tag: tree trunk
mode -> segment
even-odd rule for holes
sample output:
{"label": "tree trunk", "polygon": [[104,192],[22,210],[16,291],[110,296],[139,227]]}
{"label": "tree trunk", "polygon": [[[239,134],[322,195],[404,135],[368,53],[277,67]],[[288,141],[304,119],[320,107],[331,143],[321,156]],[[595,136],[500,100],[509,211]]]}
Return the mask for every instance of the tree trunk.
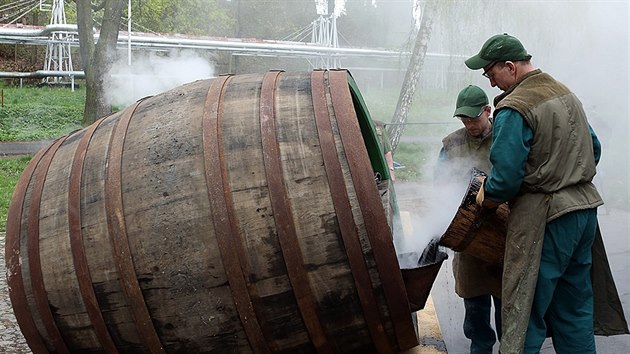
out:
{"label": "tree trunk", "polygon": [[403,133],[409,110],[411,106],[419,79],[431,33],[433,21],[437,14],[438,10],[438,0],[427,0],[424,7],[420,27],[417,33],[414,47],[408,68],[405,77],[395,112],[392,120],[392,124],[388,125],[388,132],[391,140],[392,150],[395,151],[401,135]]}
{"label": "tree trunk", "polygon": [[85,1],[77,0],[77,19],[81,57],[84,71],[86,76],[86,97],[83,120],[83,125],[89,125],[99,118],[111,113],[111,107],[106,97],[104,83],[116,56],[116,46],[121,18],[122,10],[128,1],[123,0],[103,0],[100,5],[104,11],[103,20],[98,39],[95,45],[92,32],[93,24],[93,17],[91,1]]}

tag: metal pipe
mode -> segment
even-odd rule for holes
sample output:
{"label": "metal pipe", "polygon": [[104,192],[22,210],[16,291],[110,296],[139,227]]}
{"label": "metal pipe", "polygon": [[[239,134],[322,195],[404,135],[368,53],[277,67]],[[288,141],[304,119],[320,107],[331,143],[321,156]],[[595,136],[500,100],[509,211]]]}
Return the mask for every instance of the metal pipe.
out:
{"label": "metal pipe", "polygon": [[[259,51],[263,53],[282,53],[300,56],[327,55],[373,57],[391,58],[392,57],[409,56],[411,52],[404,52],[385,50],[357,48],[338,48],[328,47],[301,42],[293,42],[266,40],[249,41],[236,38],[229,38],[223,39],[209,38],[199,39],[176,37],[141,35],[132,35],[128,32],[120,32],[118,39],[118,46],[122,48],[130,42],[132,46],[144,48],[196,48],[210,50],[221,50],[237,52],[246,52]],[[41,29],[13,28],[0,27],[0,43],[8,43],[37,44],[48,43],[48,35],[53,32],[65,32],[69,34],[78,34],[77,25],[69,24],[61,25],[48,25]],[[79,45],[78,39],[69,39],[63,43],[75,46]],[[99,35],[96,31],[93,39],[98,40]],[[123,39],[126,33],[127,40]],[[433,55],[427,52],[428,57]]]}
{"label": "metal pipe", "polygon": [[19,79],[28,78],[34,78],[57,77],[67,77],[81,79],[85,78],[85,75],[83,71],[62,71],[42,70],[38,70],[33,72],[6,72],[4,71],[0,72],[0,78],[21,78]]}

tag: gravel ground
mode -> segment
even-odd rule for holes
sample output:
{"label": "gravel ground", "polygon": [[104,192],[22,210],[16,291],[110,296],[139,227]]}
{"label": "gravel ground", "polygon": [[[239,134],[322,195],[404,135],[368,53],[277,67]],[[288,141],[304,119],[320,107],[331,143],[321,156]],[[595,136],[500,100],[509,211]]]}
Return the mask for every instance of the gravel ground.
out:
{"label": "gravel ground", "polygon": [[0,270],[2,275],[0,277],[0,353],[13,354],[22,354],[31,352],[19,328],[11,306],[6,278],[5,257],[4,247],[5,245],[5,233],[0,233]]}

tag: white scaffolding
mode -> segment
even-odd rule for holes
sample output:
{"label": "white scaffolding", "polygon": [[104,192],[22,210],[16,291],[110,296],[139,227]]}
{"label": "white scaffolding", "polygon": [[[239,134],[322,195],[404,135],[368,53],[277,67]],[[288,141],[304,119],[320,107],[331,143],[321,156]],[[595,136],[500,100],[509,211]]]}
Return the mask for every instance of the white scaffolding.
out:
{"label": "white scaffolding", "polygon": [[[329,15],[320,14],[318,18],[312,22],[312,35],[311,42],[319,46],[333,48],[339,48],[336,16],[335,14]],[[318,68],[338,68],[341,64],[339,59],[332,54],[321,56],[315,58],[315,62],[311,62],[311,66]]]}
{"label": "white scaffolding", "polygon": [[[58,72],[74,72],[73,67],[70,47],[70,43],[74,41],[74,34],[63,31],[52,31],[49,36],[49,40],[47,46],[45,59],[44,70]],[[66,18],[64,6],[64,0],[53,0],[52,8],[47,7],[44,0],[40,0],[40,8],[44,11],[50,10],[52,14],[51,18],[50,25],[66,25]],[[73,81],[74,77],[65,75],[56,77],[47,77],[42,80],[43,83],[54,84],[65,84],[69,78]]]}

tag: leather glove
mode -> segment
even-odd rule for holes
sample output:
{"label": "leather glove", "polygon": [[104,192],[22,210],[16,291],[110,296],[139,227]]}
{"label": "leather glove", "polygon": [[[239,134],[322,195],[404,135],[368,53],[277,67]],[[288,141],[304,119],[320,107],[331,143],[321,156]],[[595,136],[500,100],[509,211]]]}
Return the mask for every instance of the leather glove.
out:
{"label": "leather glove", "polygon": [[484,189],[486,177],[484,177],[486,176],[482,177],[482,182],[478,192],[476,196],[476,204],[482,207],[489,208],[495,208],[501,205],[497,202],[491,200],[485,199],[485,191]]}

